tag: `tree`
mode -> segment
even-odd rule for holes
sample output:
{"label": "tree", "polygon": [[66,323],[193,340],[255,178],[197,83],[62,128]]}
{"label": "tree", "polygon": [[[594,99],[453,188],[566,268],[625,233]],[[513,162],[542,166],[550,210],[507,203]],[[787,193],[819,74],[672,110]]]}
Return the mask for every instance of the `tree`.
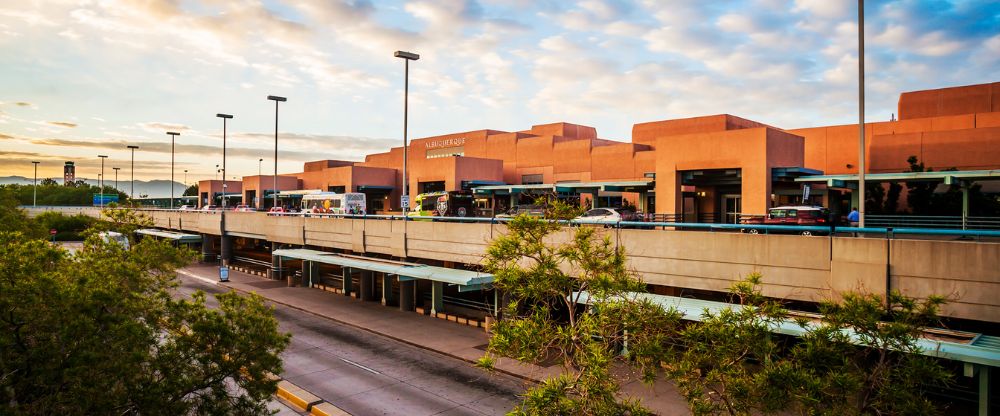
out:
{"label": "tree", "polygon": [[193,184],[186,188],[182,195],[183,196],[197,196],[199,191],[199,187],[198,184]]}
{"label": "tree", "polygon": [[[545,381],[524,393],[522,402],[511,414],[580,415],[626,414],[648,414],[638,401],[619,398],[620,382],[610,371],[616,363],[637,366],[646,381],[654,380],[660,363],[670,351],[668,341],[676,330],[680,316],[675,310],[666,310],[634,294],[645,290],[645,286],[627,266],[624,250],[614,245],[608,237],[600,238],[595,228],[582,227],[569,234],[560,232],[562,226],[550,220],[520,215],[508,223],[508,233],[494,240],[486,252],[485,269],[494,274],[494,287],[504,295],[503,313],[492,329],[487,354],[478,362],[483,368],[492,369],[498,355],[536,364],[551,358],[561,362],[568,373]],[[566,212],[557,205],[552,212]]]}
{"label": "tree", "polygon": [[675,361],[664,362],[664,366],[695,415],[748,415],[760,413],[772,413],[788,407],[792,398],[786,392],[802,377],[796,368],[783,359],[783,339],[772,331],[777,324],[786,319],[787,313],[778,302],[762,296],[760,292],[761,274],[755,273],[732,285],[731,292],[741,306],[713,311],[706,310],[702,315],[701,321],[687,326],[680,334],[680,342],[686,347]]}
{"label": "tree", "polygon": [[[793,350],[790,358],[807,376],[797,383],[801,405],[806,413],[835,415],[846,414],[886,414],[925,415],[938,413],[938,408],[925,396],[926,386],[945,386],[950,380],[950,375],[937,360],[923,355],[917,343],[924,327],[940,324],[937,313],[946,300],[938,295],[918,300],[893,291],[888,298],[872,294],[846,293],[840,303],[826,302],[821,305],[822,319],[818,325],[807,325],[808,332]],[[862,346],[850,342],[852,333]]]}
{"label": "tree", "polygon": [[[86,239],[84,247],[73,255],[42,240],[26,238],[22,233],[0,232],[0,353],[0,393],[3,397],[1,414],[266,414],[266,405],[277,386],[271,375],[281,373],[280,352],[288,345],[289,336],[279,332],[271,309],[257,295],[241,296],[233,292],[217,295],[219,306],[215,309],[207,307],[205,294],[199,293],[191,299],[175,299],[170,292],[176,285],[175,269],[188,263],[195,256],[190,250],[174,248],[169,242],[145,238],[126,248],[95,233]],[[104,224],[104,228],[126,231],[142,226],[122,215],[119,223]]]}
{"label": "tree", "polygon": [[41,228],[36,222],[31,220],[23,210],[19,208],[19,202],[16,198],[13,191],[8,188],[0,187],[0,231],[19,232],[27,238],[43,238],[45,235],[45,229]]}

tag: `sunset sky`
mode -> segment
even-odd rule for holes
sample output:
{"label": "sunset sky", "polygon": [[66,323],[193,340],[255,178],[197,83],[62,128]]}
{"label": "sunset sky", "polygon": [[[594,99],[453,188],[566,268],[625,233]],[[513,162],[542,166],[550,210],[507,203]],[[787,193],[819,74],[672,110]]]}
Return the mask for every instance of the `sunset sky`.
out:
{"label": "sunset sky", "polygon": [[[128,170],[127,144],[136,144],[136,179],[169,179],[170,143],[166,130],[182,132],[177,142],[177,181],[188,168],[188,182],[214,177],[216,164],[221,164],[222,122],[215,113],[233,113],[228,136],[229,176],[255,175],[261,157],[265,174],[272,167],[274,107],[267,94],[288,96],[281,108],[279,171],[298,172],[304,161],[329,158],[353,160],[402,144],[403,62],[391,55],[397,49],[421,54],[410,70],[410,138],[489,128],[508,131],[525,130],[532,125],[562,121],[594,126],[602,138],[629,142],[633,123],[710,114],[728,113],[785,128],[848,123],[857,120],[857,9],[854,0],[658,1],[442,0],[438,1],[244,0],[78,0],[0,1],[0,175],[31,176],[31,160],[42,160],[39,177],[60,176],[63,160],[76,161],[79,177],[96,178],[100,163],[97,154],[108,154],[107,174],[113,165]],[[1000,81],[1000,1],[869,1],[866,6],[868,119],[889,120],[901,91]]]}

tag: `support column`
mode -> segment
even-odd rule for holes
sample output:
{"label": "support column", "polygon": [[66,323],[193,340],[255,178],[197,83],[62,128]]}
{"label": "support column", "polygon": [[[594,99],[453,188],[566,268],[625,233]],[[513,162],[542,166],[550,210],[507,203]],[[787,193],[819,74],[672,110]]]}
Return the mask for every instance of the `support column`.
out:
{"label": "support column", "polygon": [[352,269],[348,267],[342,267],[342,287],[343,295],[350,296],[352,288]]}
{"label": "support column", "polygon": [[399,309],[402,311],[410,312],[415,310],[414,304],[415,294],[415,281],[411,280],[400,280],[399,283],[400,288]]}
{"label": "support column", "polygon": [[978,414],[981,416],[988,416],[990,408],[989,398],[990,388],[990,373],[991,367],[983,365],[979,365],[978,370],[979,387]]}
{"label": "support column", "polygon": [[435,315],[440,312],[443,312],[443,302],[444,282],[432,281],[432,299],[431,314]]}
{"label": "support column", "polygon": [[212,250],[212,237],[203,233],[202,238],[202,243],[201,247],[202,261],[206,262],[210,262],[215,260],[215,256]]}
{"label": "support column", "polygon": [[362,270],[360,277],[360,297],[362,301],[374,301],[374,272],[367,270]]}
{"label": "support column", "polygon": [[320,263],[313,261],[303,261],[303,286],[311,288],[316,284],[320,282]]}
{"label": "support column", "polygon": [[961,187],[962,197],[962,211],[961,215],[962,227],[963,230],[967,229],[967,222],[969,214],[969,187],[963,183]]}
{"label": "support column", "polygon": [[223,265],[228,265],[232,260],[232,236],[221,236],[221,259]]}
{"label": "support column", "polygon": [[282,260],[280,256],[274,255],[272,253],[272,266],[269,272],[269,278],[275,280],[279,280],[283,278],[283,273]]}
{"label": "support column", "polygon": [[393,294],[393,276],[387,273],[382,273],[382,306],[388,306],[395,302]]}

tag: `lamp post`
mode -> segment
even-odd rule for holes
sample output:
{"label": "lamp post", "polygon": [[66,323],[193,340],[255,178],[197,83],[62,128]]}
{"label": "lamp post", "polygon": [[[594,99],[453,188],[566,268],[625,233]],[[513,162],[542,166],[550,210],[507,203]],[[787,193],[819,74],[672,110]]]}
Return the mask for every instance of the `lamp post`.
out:
{"label": "lamp post", "polygon": [[864,77],[864,0],[858,0],[858,33],[859,55],[859,166],[859,180],[858,184],[859,200],[859,212],[858,227],[865,228],[865,134]]}
{"label": "lamp post", "polygon": [[37,206],[37,170],[38,164],[41,162],[37,161],[33,161],[30,163],[32,163],[34,167],[33,192],[33,206]]}
{"label": "lamp post", "polygon": [[178,132],[167,132],[166,134],[171,135],[171,190],[170,209],[174,209],[174,167],[175,141],[176,137],[181,133]]}
{"label": "lamp post", "polygon": [[222,198],[221,204],[223,212],[226,207],[226,194],[227,190],[226,175],[226,130],[227,120],[233,118],[233,115],[218,113],[216,116],[223,119],[223,146],[222,177]]}
{"label": "lamp post", "polygon": [[219,168],[219,164],[217,164],[215,165],[216,169],[216,174],[214,179],[217,180],[218,180],[218,176],[220,171],[222,171]]}
{"label": "lamp post", "polygon": [[131,168],[130,166],[131,174],[131,188],[130,199],[134,199],[135,195],[134,188],[134,155],[135,151],[140,146],[130,145],[126,147],[131,150]]}
{"label": "lamp post", "polygon": [[394,57],[403,59],[405,63],[404,88],[404,112],[403,135],[403,151],[402,192],[402,198],[407,201],[406,207],[401,207],[403,210],[403,220],[407,221],[407,215],[406,210],[409,206],[409,199],[407,175],[408,153],[408,133],[407,129],[408,119],[408,73],[409,61],[414,61],[419,59],[419,55],[415,53],[400,51],[395,51]]}
{"label": "lamp post", "polygon": [[103,209],[104,193],[104,165],[105,159],[109,156],[105,155],[97,155],[101,160],[101,172],[99,176],[99,206]]}
{"label": "lamp post", "polygon": [[186,178],[188,171],[186,168],[184,171],[184,182],[185,190],[186,190],[188,186],[187,183]]}
{"label": "lamp post", "polygon": [[273,207],[278,207],[277,172],[278,148],[278,111],[279,103],[287,101],[287,98],[278,96],[268,95],[267,99],[275,102],[275,137],[274,160],[274,172],[272,180],[273,192]]}
{"label": "lamp post", "polygon": [[116,195],[119,190],[118,187],[118,171],[121,169],[118,167],[112,167],[115,173],[114,186],[114,187],[116,190]]}

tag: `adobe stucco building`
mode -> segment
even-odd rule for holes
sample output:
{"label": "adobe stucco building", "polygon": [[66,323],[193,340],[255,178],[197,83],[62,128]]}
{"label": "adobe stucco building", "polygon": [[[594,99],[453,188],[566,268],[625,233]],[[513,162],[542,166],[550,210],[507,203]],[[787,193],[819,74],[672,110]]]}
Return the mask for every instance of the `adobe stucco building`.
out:
{"label": "adobe stucco building", "polygon": [[[786,129],[726,114],[640,123],[633,126],[631,143],[601,139],[594,127],[568,123],[538,124],[522,131],[477,130],[411,140],[408,153],[408,179],[411,198],[422,192],[481,188],[489,190],[478,194],[493,208],[503,209],[528,191],[527,185],[551,184],[554,191],[574,193],[600,206],[631,202],[644,212],[684,218],[688,221],[733,221],[738,214],[764,214],[769,207],[787,203],[815,203],[843,211],[857,204],[849,183],[840,188],[815,183],[806,202],[802,200],[803,184],[794,180],[803,176],[857,174],[858,129],[856,124]],[[1000,168],[1000,82],[995,83],[902,93],[898,105],[899,120],[866,124],[866,166],[869,173],[904,172],[911,154],[933,169],[984,170]],[[303,172],[279,176],[278,191],[301,189],[367,193],[371,212],[400,210],[403,148],[397,146],[384,153],[367,155],[363,162],[321,161],[306,163]],[[251,176],[241,184],[244,202],[266,208],[272,203],[257,196],[271,194],[272,178]]]}

